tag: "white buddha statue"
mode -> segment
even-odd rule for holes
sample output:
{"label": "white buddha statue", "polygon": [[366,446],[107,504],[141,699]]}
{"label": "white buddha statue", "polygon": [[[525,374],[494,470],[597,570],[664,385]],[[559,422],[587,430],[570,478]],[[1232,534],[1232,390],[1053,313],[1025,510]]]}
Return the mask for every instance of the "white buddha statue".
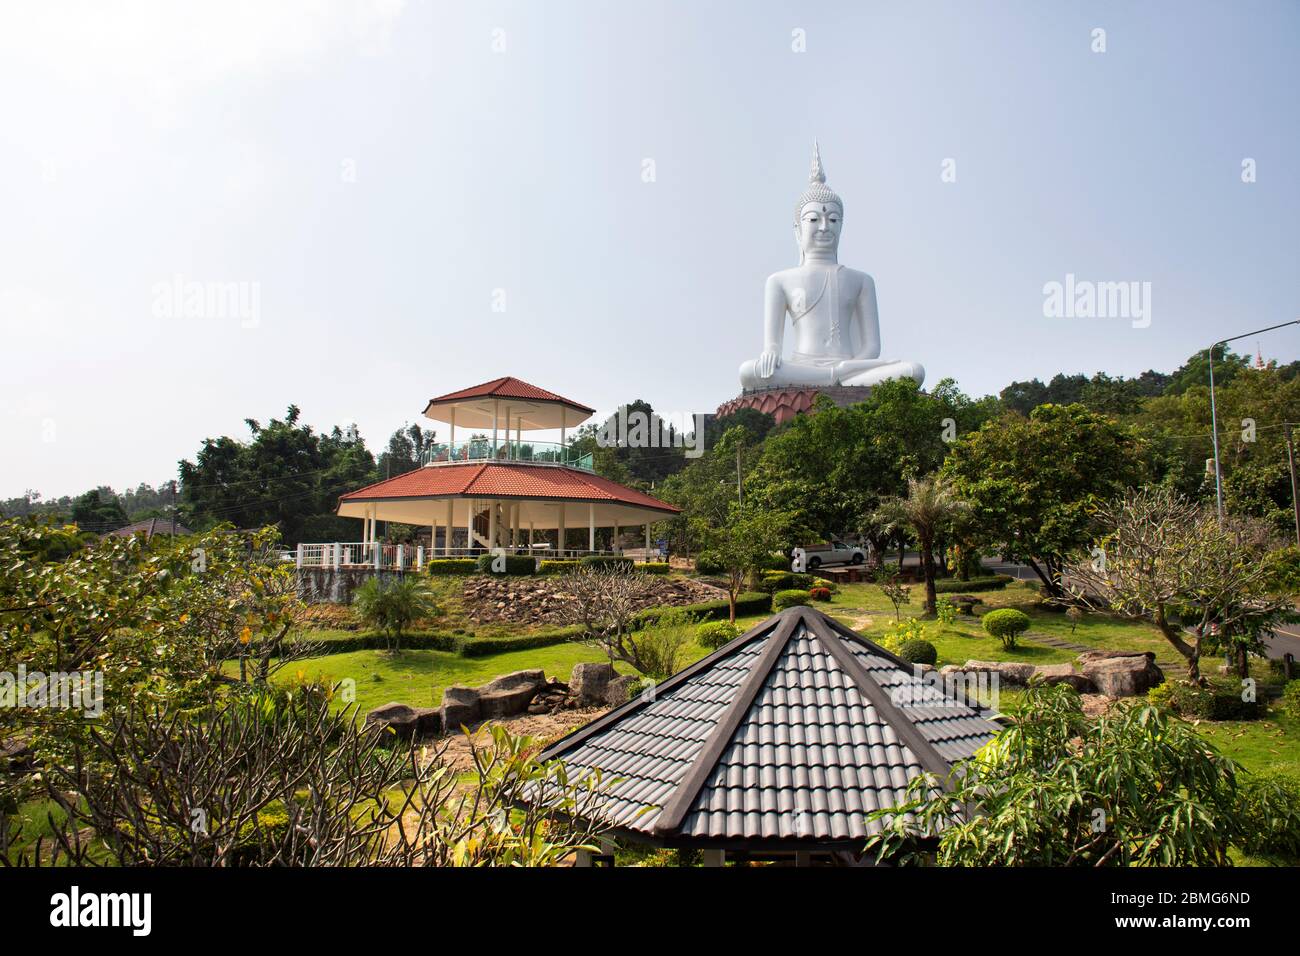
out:
{"label": "white buddha statue", "polygon": [[[766,281],[764,308],[764,348],[759,358],[742,363],[739,374],[743,390],[793,386],[872,386],[883,381],[909,377],[922,384],[925,372],[921,364],[880,358],[880,338],[875,285],[870,275],[839,265],[837,255],[844,210],[843,200],[827,186],[818,147],[815,143],[809,186],[796,205],[794,228],[801,255],[799,266],[772,274]],[[788,313],[795,333],[794,351],[787,359],[781,356]]]}

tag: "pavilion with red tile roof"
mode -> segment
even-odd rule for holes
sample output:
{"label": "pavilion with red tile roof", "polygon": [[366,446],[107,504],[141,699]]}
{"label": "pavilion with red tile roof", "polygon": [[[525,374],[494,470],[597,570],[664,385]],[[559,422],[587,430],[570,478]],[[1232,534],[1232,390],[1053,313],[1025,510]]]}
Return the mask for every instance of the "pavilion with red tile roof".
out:
{"label": "pavilion with red tile roof", "polygon": [[[619,530],[645,526],[646,552],[650,552],[650,524],[676,516],[679,508],[595,474],[590,455],[577,456],[566,440],[568,430],[592,417],[594,409],[513,377],[507,376],[431,399],[426,406],[424,416],[450,425],[448,440],[425,448],[421,468],[351,491],[340,498],[337,515],[363,519],[363,552],[375,545],[377,521],[396,522],[430,528],[434,554],[453,555],[499,548],[533,553],[540,533],[560,553],[596,551],[596,529],[613,528],[615,540]],[[526,440],[524,432],[559,429],[560,443]],[[587,530],[586,549],[570,547],[568,533],[578,528]],[[470,438],[457,442],[456,425],[475,431]]]}

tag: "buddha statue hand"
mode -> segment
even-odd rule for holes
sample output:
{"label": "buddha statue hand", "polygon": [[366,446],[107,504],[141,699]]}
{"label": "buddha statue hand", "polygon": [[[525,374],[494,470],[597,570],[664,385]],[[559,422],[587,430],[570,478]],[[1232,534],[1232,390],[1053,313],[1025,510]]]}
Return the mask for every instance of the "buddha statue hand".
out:
{"label": "buddha statue hand", "polygon": [[756,363],[755,370],[760,379],[769,379],[780,365],[781,360],[779,352],[773,349],[765,349],[760,355]]}

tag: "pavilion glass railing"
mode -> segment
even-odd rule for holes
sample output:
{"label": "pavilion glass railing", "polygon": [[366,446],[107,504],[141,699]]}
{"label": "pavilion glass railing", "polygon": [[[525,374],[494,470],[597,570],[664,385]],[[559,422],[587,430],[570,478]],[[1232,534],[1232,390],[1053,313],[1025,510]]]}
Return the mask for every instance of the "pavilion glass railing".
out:
{"label": "pavilion glass railing", "polygon": [[424,449],[420,457],[420,465],[492,461],[513,461],[542,464],[557,464],[594,472],[594,462],[591,454],[575,455],[570,447],[560,443],[533,441],[498,440],[494,445],[491,439],[474,438],[450,443],[436,443]]}

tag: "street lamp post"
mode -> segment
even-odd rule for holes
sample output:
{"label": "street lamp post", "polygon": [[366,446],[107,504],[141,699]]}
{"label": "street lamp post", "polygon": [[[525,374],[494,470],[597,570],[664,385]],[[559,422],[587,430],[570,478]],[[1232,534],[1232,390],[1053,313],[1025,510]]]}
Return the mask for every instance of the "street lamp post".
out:
{"label": "street lamp post", "polygon": [[1300,325],[1300,318],[1250,332],[1220,340],[1211,345],[1208,352],[1212,422],[1212,439],[1216,492],[1216,501],[1218,521],[1222,524],[1223,514],[1223,504],[1221,474],[1217,433],[1217,411],[1215,397],[1215,388],[1213,368],[1213,352],[1216,347],[1223,346],[1230,342],[1293,325]]}

